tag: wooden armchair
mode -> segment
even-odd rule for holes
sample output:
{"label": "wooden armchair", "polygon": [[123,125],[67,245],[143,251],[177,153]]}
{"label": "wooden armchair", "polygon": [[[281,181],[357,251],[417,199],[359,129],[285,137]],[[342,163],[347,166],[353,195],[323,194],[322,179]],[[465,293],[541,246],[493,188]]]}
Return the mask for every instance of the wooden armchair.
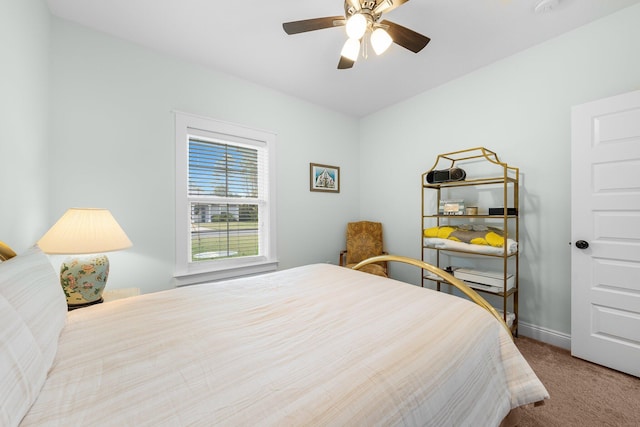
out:
{"label": "wooden armchair", "polygon": [[[347,224],[346,239],[346,250],[341,251],[340,256],[339,264],[350,268],[354,266],[358,263],[370,257],[386,254],[383,250],[383,241],[382,224],[378,222],[361,221],[359,222],[352,222]],[[360,270],[363,271],[385,277],[388,277],[387,262],[381,262],[367,265]]]}

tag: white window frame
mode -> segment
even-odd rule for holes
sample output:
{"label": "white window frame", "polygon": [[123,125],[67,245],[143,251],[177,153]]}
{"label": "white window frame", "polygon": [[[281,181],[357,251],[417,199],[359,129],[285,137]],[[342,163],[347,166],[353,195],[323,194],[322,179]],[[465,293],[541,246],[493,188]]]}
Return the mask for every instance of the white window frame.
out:
{"label": "white window frame", "polygon": [[[174,277],[178,286],[262,273],[276,270],[278,264],[276,250],[276,164],[275,160],[276,146],[276,135],[271,132],[181,112],[175,112],[176,164],[176,195],[175,230],[176,236]],[[268,158],[268,182],[265,195],[266,209],[261,209],[259,231],[261,235],[261,255],[249,257],[227,258],[218,260],[190,262],[191,230],[190,198],[188,193],[189,167],[189,136],[207,137],[232,142],[240,141],[258,146],[266,146]]]}

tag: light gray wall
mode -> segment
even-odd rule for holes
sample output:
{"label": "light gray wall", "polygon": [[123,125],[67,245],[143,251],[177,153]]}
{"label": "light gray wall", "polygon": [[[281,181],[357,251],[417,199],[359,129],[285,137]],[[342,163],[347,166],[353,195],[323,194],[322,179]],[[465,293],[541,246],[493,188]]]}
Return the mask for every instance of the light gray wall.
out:
{"label": "light gray wall", "polygon": [[[277,198],[278,250],[280,269],[315,262],[336,261],[343,244],[345,221],[359,216],[358,120],[301,101],[271,90],[167,56],[57,18],[52,18],[52,147],[48,162],[51,168],[49,191],[52,195],[49,216],[52,223],[71,206],[104,207],[110,209],[132,241],[133,249],[109,254],[112,265],[109,282],[111,288],[137,286],[148,292],[172,287],[174,259],[174,110],[201,115],[277,133]],[[341,166],[341,194],[309,193],[309,162]]]}
{"label": "light gray wall", "polygon": [[[570,106],[640,88],[640,5],[630,8],[525,51],[366,118],[361,122],[361,214],[384,222],[387,251],[420,258],[421,174],[430,169],[439,153],[481,146],[497,152],[501,160],[520,168],[522,176],[521,201],[521,237],[522,241],[520,315],[523,322],[565,334],[570,333]],[[419,283],[419,273],[405,268],[394,268],[391,273],[414,283]],[[385,171],[383,179],[378,179],[381,171]]]}
{"label": "light gray wall", "polygon": [[48,112],[49,44],[49,11],[42,0],[0,0],[0,201],[0,239],[19,252],[29,248],[44,232],[48,206],[46,157],[49,143]]}

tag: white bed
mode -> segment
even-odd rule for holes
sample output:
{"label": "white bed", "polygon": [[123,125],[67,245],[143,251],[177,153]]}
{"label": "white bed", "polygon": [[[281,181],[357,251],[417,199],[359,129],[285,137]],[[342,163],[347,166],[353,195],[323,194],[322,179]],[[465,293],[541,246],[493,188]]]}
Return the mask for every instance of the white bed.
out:
{"label": "white bed", "polygon": [[45,255],[35,248],[0,265],[2,376],[0,426],[252,426],[369,425],[498,426],[512,409],[549,398],[546,390],[520,354],[505,328],[487,311],[461,298],[329,264],[310,265],[255,277],[187,287],[100,304],[67,313],[56,274]]}

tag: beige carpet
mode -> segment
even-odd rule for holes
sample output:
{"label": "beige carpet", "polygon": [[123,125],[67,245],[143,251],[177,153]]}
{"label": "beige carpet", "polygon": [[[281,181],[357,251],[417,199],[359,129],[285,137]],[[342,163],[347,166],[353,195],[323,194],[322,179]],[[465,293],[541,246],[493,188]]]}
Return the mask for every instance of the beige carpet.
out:
{"label": "beige carpet", "polygon": [[613,426],[618,427],[627,426],[640,427],[640,379],[572,357],[568,351],[524,337],[520,337],[515,340],[518,347],[549,392],[551,397],[544,406],[534,407],[530,404],[521,413],[520,427],[536,427],[573,426],[588,427]]}

